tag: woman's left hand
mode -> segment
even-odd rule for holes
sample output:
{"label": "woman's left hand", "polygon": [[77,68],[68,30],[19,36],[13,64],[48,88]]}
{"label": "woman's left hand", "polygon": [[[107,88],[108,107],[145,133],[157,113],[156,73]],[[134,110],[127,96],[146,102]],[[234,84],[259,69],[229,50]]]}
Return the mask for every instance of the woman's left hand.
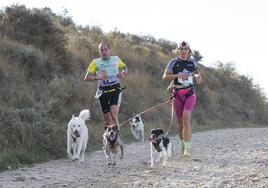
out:
{"label": "woman's left hand", "polygon": [[196,74],[198,75],[194,77],[196,77],[196,84],[201,84],[202,80],[202,78],[200,74]]}

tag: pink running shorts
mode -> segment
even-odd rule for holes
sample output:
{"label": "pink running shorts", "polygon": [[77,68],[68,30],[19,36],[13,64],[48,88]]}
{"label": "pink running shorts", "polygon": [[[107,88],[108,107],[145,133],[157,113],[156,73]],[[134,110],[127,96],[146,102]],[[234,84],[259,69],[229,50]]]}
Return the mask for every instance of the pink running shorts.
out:
{"label": "pink running shorts", "polygon": [[196,100],[196,96],[194,92],[191,96],[188,96],[187,98],[187,93],[191,90],[181,90],[175,93],[175,98],[174,105],[173,107],[177,118],[181,118],[184,110],[187,110],[192,112],[195,105]]}

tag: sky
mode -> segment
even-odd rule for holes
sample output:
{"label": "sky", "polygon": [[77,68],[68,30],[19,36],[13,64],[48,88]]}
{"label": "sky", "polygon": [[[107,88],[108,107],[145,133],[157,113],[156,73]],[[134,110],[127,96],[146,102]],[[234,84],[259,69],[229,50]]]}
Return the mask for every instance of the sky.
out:
{"label": "sky", "polygon": [[178,43],[185,40],[190,43],[192,49],[200,52],[204,57],[201,63],[206,66],[211,67],[215,66],[215,62],[229,63],[233,63],[238,73],[253,78],[255,84],[259,85],[268,99],[268,61],[267,57],[268,31],[268,0],[83,0],[4,0],[0,0],[0,8],[2,9],[13,4],[22,4],[29,8],[38,8],[49,7],[55,13],[63,13],[65,8],[68,12],[67,15],[72,17],[73,21],[78,25],[87,26],[99,26],[105,33],[116,29],[121,32],[142,35],[150,35],[158,39],[162,38],[168,40]]}

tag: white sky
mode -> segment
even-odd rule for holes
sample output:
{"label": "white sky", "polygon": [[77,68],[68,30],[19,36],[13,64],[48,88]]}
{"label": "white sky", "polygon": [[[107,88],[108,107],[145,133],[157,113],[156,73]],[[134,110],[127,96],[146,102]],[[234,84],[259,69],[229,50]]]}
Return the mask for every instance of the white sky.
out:
{"label": "white sky", "polygon": [[177,42],[184,40],[188,41],[193,49],[199,51],[205,57],[201,63],[207,66],[213,66],[215,61],[220,61],[224,63],[233,62],[236,68],[238,73],[252,77],[257,85],[259,84],[268,98],[268,81],[267,74],[268,62],[266,48],[268,41],[268,0],[164,0],[74,0],[0,0],[0,9],[15,3],[26,5],[27,8],[38,8],[47,7],[51,8],[54,13],[62,13],[65,7],[69,14],[77,25],[99,25],[106,33],[116,28],[123,33],[128,33],[146,35],[151,35],[157,39],[162,38],[172,41]]}

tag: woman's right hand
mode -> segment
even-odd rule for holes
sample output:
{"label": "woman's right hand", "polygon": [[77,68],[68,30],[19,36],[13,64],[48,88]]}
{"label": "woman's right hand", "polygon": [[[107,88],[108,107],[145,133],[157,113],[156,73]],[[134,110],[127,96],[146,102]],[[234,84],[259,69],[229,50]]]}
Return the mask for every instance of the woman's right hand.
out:
{"label": "woman's right hand", "polygon": [[180,78],[184,79],[190,77],[188,76],[192,76],[190,74],[186,73],[179,73],[178,72],[177,77]]}

